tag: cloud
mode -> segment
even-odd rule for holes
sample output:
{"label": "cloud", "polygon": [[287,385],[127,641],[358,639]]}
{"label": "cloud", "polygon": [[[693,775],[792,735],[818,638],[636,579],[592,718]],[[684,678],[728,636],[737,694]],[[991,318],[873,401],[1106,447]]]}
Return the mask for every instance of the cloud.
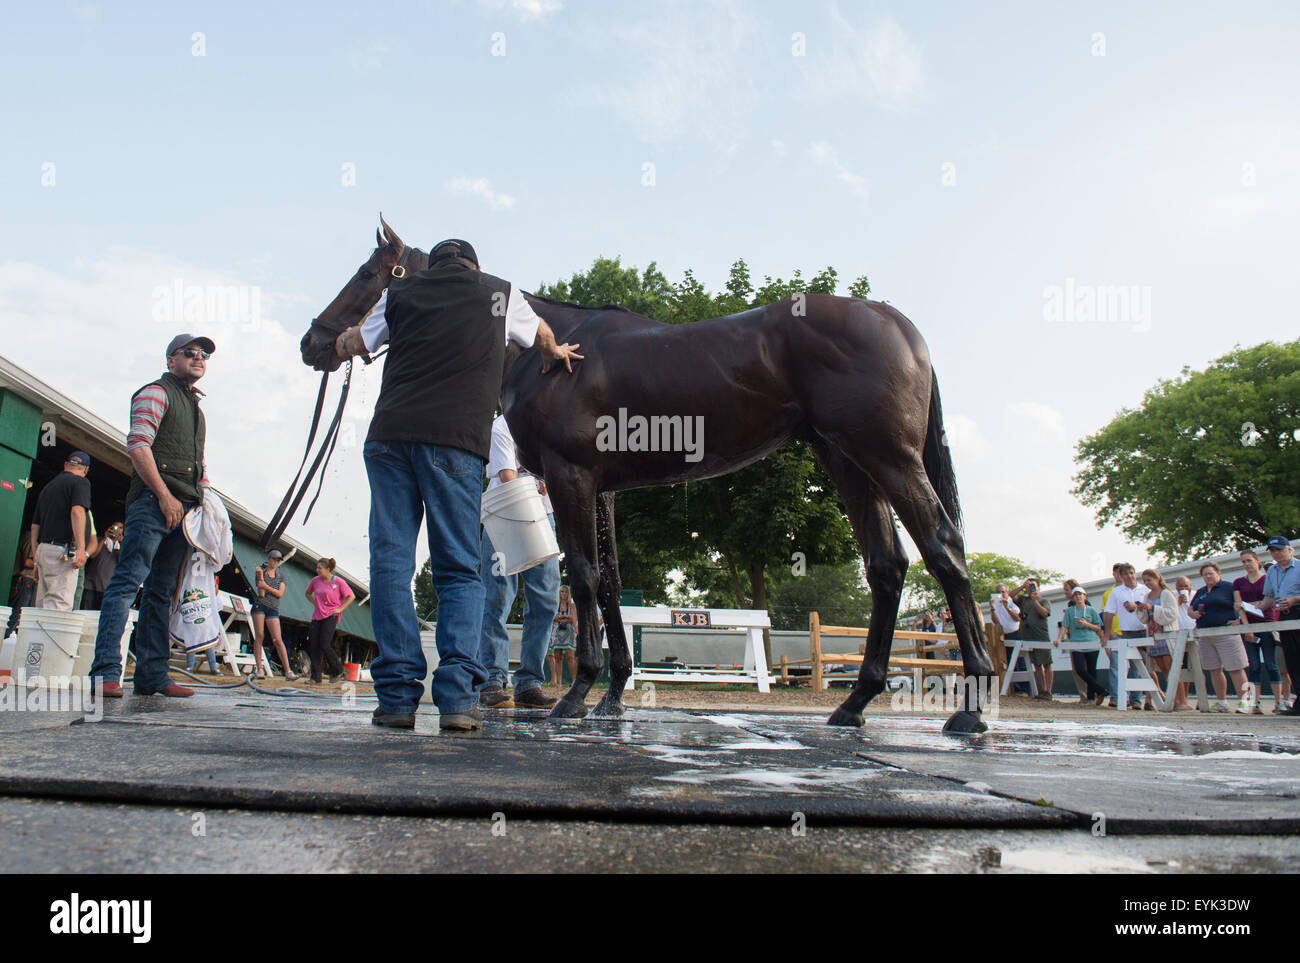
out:
{"label": "cloud", "polygon": [[892,18],[885,17],[869,28],[859,29],[841,16],[836,6],[832,4],[831,15],[837,29],[831,52],[823,68],[813,76],[812,89],[817,96],[850,96],[863,98],[873,105],[895,112],[904,112],[924,95],[928,85],[925,60],[919,49],[909,40],[900,24]]}
{"label": "cloud", "polygon": [[393,48],[383,40],[372,39],[353,41],[348,50],[348,58],[354,72],[361,74],[373,73],[382,70],[389,59]]}
{"label": "cloud", "polygon": [[620,70],[609,80],[626,76],[632,79],[588,88],[582,96],[611,107],[642,140],[658,145],[695,133],[725,145],[741,140],[743,120],[751,114],[757,102],[752,75],[752,53],[757,31],[750,9],[735,3],[718,3],[700,6],[674,3],[653,6],[653,16],[630,25],[614,25],[609,31],[588,35],[593,47],[620,50]]}
{"label": "cloud", "polygon": [[[100,254],[76,258],[55,268],[17,261],[0,262],[0,329],[6,333],[1,351],[7,358],[125,432],[131,392],[163,373],[165,345],[178,331],[210,336],[218,347],[202,384],[208,427],[207,458],[213,485],[265,519],[269,519],[299,464],[320,378],[299,360],[298,342],[308,322],[334,294],[310,298],[268,285],[257,285],[248,277],[162,254],[115,246]],[[382,362],[354,369],[346,417],[352,426],[334,453],[324,490],[310,524],[304,528],[299,513],[288,534],[339,560],[348,571],[364,579],[368,570],[367,525],[369,491],[360,452],[383,368]]]}
{"label": "cloud", "polygon": [[486,12],[493,13],[509,9],[521,22],[539,21],[562,9],[564,4],[559,0],[477,0],[479,7]]}
{"label": "cloud", "polygon": [[1149,561],[1143,548],[1128,541],[1114,526],[1096,530],[1094,515],[1071,494],[1075,470],[1073,441],[1066,433],[1062,413],[1044,403],[1028,400],[1003,404],[997,413],[982,421],[956,410],[945,413],[945,432],[952,455],[965,522],[965,553],[990,551],[1014,557],[1085,580],[1094,577],[1099,564],[1108,573],[1111,559],[1126,558],[1136,563]]}
{"label": "cloud", "polygon": [[856,197],[866,200],[869,196],[869,183],[866,178],[850,170],[842,163],[833,147],[824,141],[810,143],[809,154],[818,167],[831,170],[837,179],[848,185],[851,193]]}
{"label": "cloud", "polygon": [[466,194],[483,198],[493,210],[512,210],[515,206],[516,200],[510,195],[494,190],[486,177],[461,177],[451,179],[446,182],[446,187],[450,192],[458,194]]}
{"label": "cloud", "polygon": [[1049,434],[1054,441],[1065,440],[1064,417],[1061,412],[1045,404],[1031,401],[1024,401],[1007,405],[1007,411],[1014,423],[1027,424]]}

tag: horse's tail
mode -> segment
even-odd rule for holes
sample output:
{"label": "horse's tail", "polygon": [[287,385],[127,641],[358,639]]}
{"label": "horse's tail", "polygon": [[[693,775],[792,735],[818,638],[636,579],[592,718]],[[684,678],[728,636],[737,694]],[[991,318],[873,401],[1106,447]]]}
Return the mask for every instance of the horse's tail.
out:
{"label": "horse's tail", "polygon": [[931,485],[949,518],[959,530],[962,526],[961,513],[951,455],[944,429],[937,377],[932,368],[932,381],[927,430],[923,451],[923,464]]}

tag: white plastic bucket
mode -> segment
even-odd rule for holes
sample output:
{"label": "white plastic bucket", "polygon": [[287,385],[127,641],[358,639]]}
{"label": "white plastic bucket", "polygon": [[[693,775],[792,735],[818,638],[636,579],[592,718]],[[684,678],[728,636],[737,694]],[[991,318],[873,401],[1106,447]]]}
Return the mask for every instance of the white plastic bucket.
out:
{"label": "white plastic bucket", "polygon": [[[100,611],[96,610],[83,610],[78,613],[85,617],[73,674],[80,677],[88,676],[93,666]],[[127,612],[127,619],[121,639],[121,662],[125,670],[131,633],[139,614],[137,610],[132,609]]]}
{"label": "white plastic bucket", "polygon": [[77,657],[85,613],[78,611],[68,612],[24,607],[19,630],[12,671],[22,670],[29,681],[54,677],[71,677]]}
{"label": "white plastic bucket", "polygon": [[491,541],[494,552],[503,555],[504,575],[512,575],[531,568],[561,553],[533,476],[521,475],[486,492],[482,497],[481,520]]}

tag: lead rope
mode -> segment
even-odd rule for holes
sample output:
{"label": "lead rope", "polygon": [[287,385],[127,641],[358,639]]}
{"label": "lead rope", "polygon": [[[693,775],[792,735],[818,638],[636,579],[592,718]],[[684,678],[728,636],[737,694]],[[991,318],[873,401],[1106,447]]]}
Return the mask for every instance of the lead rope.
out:
{"label": "lead rope", "polygon": [[[348,393],[353,367],[350,359],[346,364],[344,381],[336,411],[315,458],[299,489],[298,480],[302,473],[302,465],[275,515],[264,532],[260,547],[264,551],[269,551],[283,535],[317,472],[332,454]],[[323,376],[303,461],[305,466],[318,427],[329,373],[325,372]],[[307,517],[311,516],[309,507]],[[311,506],[315,504],[314,497]],[[320,491],[318,486],[317,497]]]}
{"label": "lead rope", "polygon": [[[335,414],[322,442],[316,458],[296,494],[295,490],[311,450],[322,412],[329,372],[323,372],[308,439],[303,458],[295,477],[274,516],[265,529],[260,545],[261,550],[269,551],[283,535],[317,471],[322,470],[316,493],[309,504],[303,523],[307,522],[323,488],[324,472],[335,447],[344,408],[349,391],[353,365],[350,358],[346,363],[344,382]],[[391,276],[400,279],[406,275],[404,264],[412,252],[419,250],[407,247],[400,260],[391,270]],[[373,355],[361,354],[367,365],[387,352],[386,347]]]}

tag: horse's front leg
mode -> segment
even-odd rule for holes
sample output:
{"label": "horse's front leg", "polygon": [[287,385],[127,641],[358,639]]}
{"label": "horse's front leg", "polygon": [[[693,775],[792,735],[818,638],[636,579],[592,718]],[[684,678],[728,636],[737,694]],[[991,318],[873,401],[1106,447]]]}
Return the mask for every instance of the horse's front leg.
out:
{"label": "horse's front leg", "polygon": [[585,699],[604,665],[597,622],[597,574],[596,500],[594,480],[586,473],[556,458],[547,458],[544,452],[544,470],[553,505],[558,536],[565,552],[565,562],[573,601],[578,611],[577,654],[577,673],[570,689],[551,711],[551,717],[581,718],[587,714]]}
{"label": "horse's front leg", "polygon": [[596,501],[596,528],[599,566],[597,594],[604,621],[610,656],[610,686],[595,710],[597,716],[620,716],[624,713],[623,692],[632,671],[632,662],[621,617],[620,600],[621,582],[618,566],[614,521],[614,493],[600,493]]}

